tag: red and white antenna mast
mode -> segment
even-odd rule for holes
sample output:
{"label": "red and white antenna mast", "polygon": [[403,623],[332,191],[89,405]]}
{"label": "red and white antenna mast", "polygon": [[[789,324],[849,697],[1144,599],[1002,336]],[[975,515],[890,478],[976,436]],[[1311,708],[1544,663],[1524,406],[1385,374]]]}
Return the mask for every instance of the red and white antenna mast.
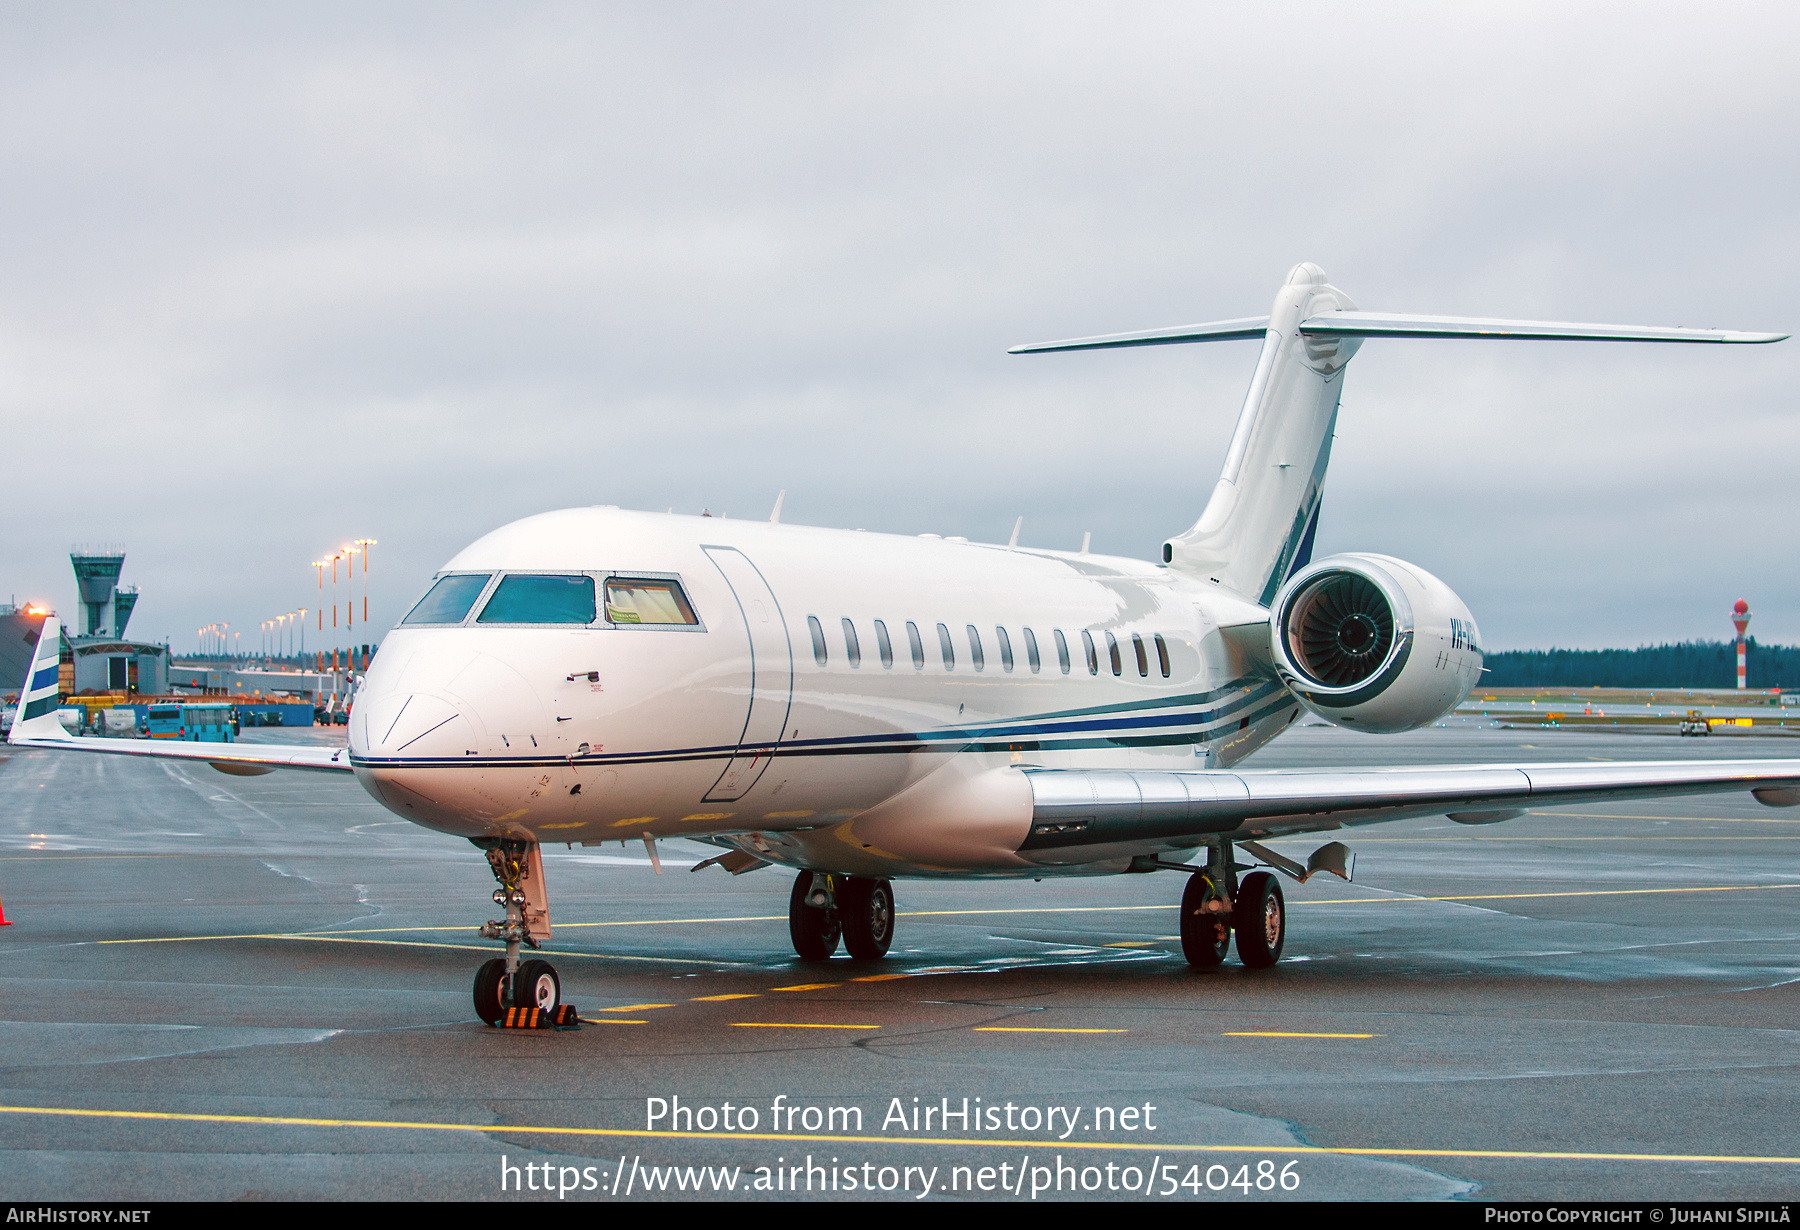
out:
{"label": "red and white antenna mast", "polygon": [[1731,617],[1737,633],[1736,653],[1737,657],[1737,689],[1742,691],[1747,689],[1747,658],[1746,637],[1747,627],[1752,617],[1748,604],[1745,600],[1740,599],[1733,605]]}

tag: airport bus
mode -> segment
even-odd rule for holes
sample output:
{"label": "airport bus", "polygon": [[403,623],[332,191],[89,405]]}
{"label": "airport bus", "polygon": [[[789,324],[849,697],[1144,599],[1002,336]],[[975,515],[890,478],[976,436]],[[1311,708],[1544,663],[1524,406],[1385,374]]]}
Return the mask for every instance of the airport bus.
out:
{"label": "airport bus", "polygon": [[234,742],[240,728],[234,706],[226,703],[199,703],[195,704],[153,704],[148,707],[147,722],[149,738],[209,742]]}

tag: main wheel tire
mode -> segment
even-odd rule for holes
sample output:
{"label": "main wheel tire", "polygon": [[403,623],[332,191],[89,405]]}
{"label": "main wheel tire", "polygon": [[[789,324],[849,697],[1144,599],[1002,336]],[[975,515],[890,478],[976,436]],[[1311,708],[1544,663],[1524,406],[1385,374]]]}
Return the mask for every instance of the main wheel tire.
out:
{"label": "main wheel tire", "polygon": [[803,871],[797,876],[790,894],[790,936],[796,953],[802,960],[821,961],[829,959],[836,951],[842,930],[836,911],[814,907],[807,903],[806,896],[811,886],[813,872]]}
{"label": "main wheel tire", "polygon": [[490,1026],[496,1024],[502,1017],[504,1010],[500,997],[504,988],[505,968],[504,960],[496,958],[483,963],[476,973],[473,986],[474,1007],[478,1017]]}
{"label": "main wheel tire", "polygon": [[1245,966],[1252,968],[1270,968],[1279,961],[1285,943],[1285,904],[1281,888],[1274,874],[1259,871],[1245,877],[1241,883],[1233,919],[1239,957]]}
{"label": "main wheel tire", "polygon": [[535,1007],[547,1013],[553,1013],[561,1001],[559,976],[552,965],[546,961],[533,959],[520,964],[514,978],[513,1007]]}
{"label": "main wheel tire", "polygon": [[1197,968],[1211,968],[1219,966],[1228,954],[1231,942],[1231,926],[1225,914],[1206,911],[1205,905],[1216,896],[1209,880],[1202,873],[1190,876],[1183,896],[1180,919],[1180,936],[1184,955],[1190,964]]}
{"label": "main wheel tire", "polygon": [[893,937],[895,917],[893,894],[890,881],[850,877],[839,891],[838,900],[844,946],[851,957],[864,960],[881,959],[887,954]]}

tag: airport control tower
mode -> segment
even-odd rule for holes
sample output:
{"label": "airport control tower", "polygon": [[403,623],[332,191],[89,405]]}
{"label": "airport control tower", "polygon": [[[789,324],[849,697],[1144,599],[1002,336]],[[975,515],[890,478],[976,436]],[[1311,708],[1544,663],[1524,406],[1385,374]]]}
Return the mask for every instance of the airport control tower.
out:
{"label": "airport control tower", "polygon": [[70,558],[76,575],[84,614],[83,636],[122,636],[139,593],[134,585],[121,590],[117,585],[125,557],[123,551],[107,551],[96,553],[72,553]]}
{"label": "airport control tower", "polygon": [[152,696],[168,693],[169,646],[124,640],[126,627],[139,596],[137,586],[120,587],[117,583],[126,555],[119,549],[98,551],[77,550],[69,556],[78,582],[84,631],[77,637],[72,627],[66,630],[68,649],[74,659],[73,694],[79,696],[106,694]]}

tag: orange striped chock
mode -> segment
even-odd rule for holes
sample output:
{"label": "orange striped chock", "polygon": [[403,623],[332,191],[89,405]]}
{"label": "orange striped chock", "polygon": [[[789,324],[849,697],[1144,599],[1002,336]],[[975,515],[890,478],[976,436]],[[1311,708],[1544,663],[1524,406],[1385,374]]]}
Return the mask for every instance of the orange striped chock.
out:
{"label": "orange striped chock", "polygon": [[509,1029],[579,1029],[579,1021],[577,1012],[573,1005],[564,1003],[548,1013],[536,1007],[514,1007],[505,1009],[502,1018],[496,1023],[498,1027]]}

